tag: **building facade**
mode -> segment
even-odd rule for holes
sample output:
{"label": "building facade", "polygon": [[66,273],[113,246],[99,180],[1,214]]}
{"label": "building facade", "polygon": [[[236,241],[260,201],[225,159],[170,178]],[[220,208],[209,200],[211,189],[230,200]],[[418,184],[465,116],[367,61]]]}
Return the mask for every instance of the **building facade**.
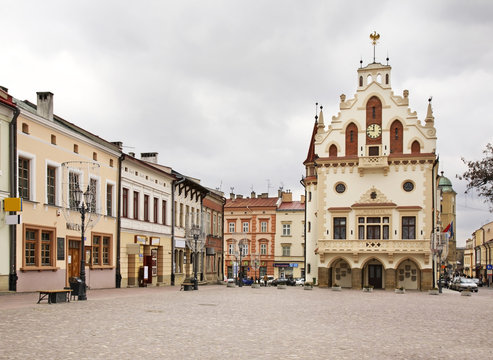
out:
{"label": "building facade", "polygon": [[171,212],[171,202],[172,182],[177,179],[171,173],[171,169],[161,169],[151,165],[157,163],[157,153],[142,153],[140,160],[129,154],[123,154],[121,162],[121,251],[120,260],[121,264],[122,286],[170,285],[172,269]]}
{"label": "building facade", "polygon": [[8,224],[7,217],[11,212],[5,211],[4,200],[8,198],[16,197],[15,180],[15,147],[15,142],[14,138],[16,130],[16,119],[18,115],[18,110],[6,88],[0,87],[0,201],[1,205],[0,214],[0,292],[10,290],[15,291],[15,283],[12,276],[15,272],[15,234],[16,224]]}
{"label": "building facade", "polygon": [[16,247],[16,255],[17,291],[35,291],[41,288],[50,289],[59,289],[69,285],[69,277],[79,277],[82,257],[81,250],[81,215],[72,203],[75,190],[90,190],[94,197],[89,204],[84,245],[86,284],[91,288],[102,288],[115,287],[116,281],[117,247],[117,220],[116,191],[118,187],[118,161],[120,152],[117,146],[100,138],[53,114],[53,94],[48,92],[37,92],[37,105],[24,101],[15,101],[21,112],[17,121],[17,174],[18,196],[23,199],[22,224],[17,226]]}
{"label": "building facade", "polygon": [[391,66],[374,62],[357,70],[356,93],[351,99],[342,94],[340,98],[339,111],[326,126],[321,108],[314,126],[307,158],[304,163],[306,170],[304,181],[307,197],[306,260],[307,264],[306,279],[327,287],[335,283],[344,287],[359,288],[370,285],[376,288],[393,289],[397,287],[426,290],[433,286],[433,259],[430,248],[430,240],[436,223],[434,204],[436,193],[437,164],[436,147],[436,133],[430,100],[426,117],[422,123],[409,107],[409,92],[405,89],[401,96],[393,93],[391,83]]}
{"label": "building facade", "polygon": [[[276,212],[279,199],[275,197],[270,197],[265,193],[258,196],[252,191],[250,198],[244,198],[240,195],[231,194],[224,207],[224,244],[226,253],[224,258],[225,262],[225,274],[228,278],[247,277],[257,278],[266,275],[274,275],[275,244],[276,226]],[[256,260],[259,266],[254,265]]]}
{"label": "building facade", "polygon": [[223,266],[224,262],[224,249],[223,224],[225,199],[222,192],[209,189],[209,192],[203,200],[203,211],[206,216],[206,220],[204,224],[206,230],[205,255],[205,260],[203,263],[204,269],[202,269],[205,276],[205,280],[209,283],[217,283],[224,280],[224,270]]}
{"label": "building facade", "polygon": [[442,275],[451,278],[457,270],[456,230],[456,193],[453,188],[450,180],[444,176],[442,172],[438,179],[438,189],[440,197],[440,208],[439,212],[440,216],[439,223],[441,232],[444,233],[447,238],[448,245],[447,250],[447,254],[441,260],[441,271]]}
{"label": "building facade", "polygon": [[304,237],[304,216],[305,212],[304,201],[304,196],[302,196],[300,201],[292,201],[292,192],[281,192],[281,200],[276,211],[276,224],[274,270],[274,278],[304,278],[304,248],[305,244]]}

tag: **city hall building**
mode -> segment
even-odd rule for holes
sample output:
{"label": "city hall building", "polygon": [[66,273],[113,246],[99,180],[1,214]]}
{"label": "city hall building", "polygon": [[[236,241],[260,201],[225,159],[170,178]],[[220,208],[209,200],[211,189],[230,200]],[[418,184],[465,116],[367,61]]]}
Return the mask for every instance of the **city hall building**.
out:
{"label": "city hall building", "polygon": [[368,287],[390,289],[398,288],[427,290],[433,287],[433,258],[430,248],[430,240],[435,226],[434,213],[437,175],[436,134],[430,98],[426,118],[420,122],[416,113],[409,106],[409,91],[405,90],[400,94],[395,94],[392,89],[391,78],[391,66],[374,62],[357,70],[356,92],[352,98],[347,98],[343,93],[340,97],[340,112],[325,124],[321,106],[314,126],[307,157],[304,163],[306,170],[304,181],[307,195],[306,204],[306,280],[315,282],[322,286],[338,285],[349,288]]}

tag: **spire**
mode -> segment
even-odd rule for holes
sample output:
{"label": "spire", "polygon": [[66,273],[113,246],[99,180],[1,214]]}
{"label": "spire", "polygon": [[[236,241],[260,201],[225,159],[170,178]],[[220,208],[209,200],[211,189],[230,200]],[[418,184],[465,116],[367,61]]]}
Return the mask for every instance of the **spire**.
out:
{"label": "spire", "polygon": [[323,106],[320,106],[320,111],[318,119],[318,123],[317,127],[323,131],[324,127],[325,127],[324,123],[323,112]]}
{"label": "spire", "polygon": [[432,98],[431,96],[428,100],[429,102],[427,111],[427,115],[425,121],[426,125],[429,126],[433,126],[434,122],[434,118],[432,109],[431,100],[432,102]]}

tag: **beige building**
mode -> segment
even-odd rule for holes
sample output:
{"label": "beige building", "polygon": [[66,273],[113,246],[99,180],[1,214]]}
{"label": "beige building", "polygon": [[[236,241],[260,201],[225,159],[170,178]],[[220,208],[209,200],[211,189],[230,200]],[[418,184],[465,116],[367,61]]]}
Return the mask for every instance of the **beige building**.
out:
{"label": "beige building", "polygon": [[442,261],[442,274],[452,276],[455,272],[457,268],[456,234],[456,193],[453,188],[450,180],[444,176],[442,172],[438,180],[438,189],[440,196],[440,227],[442,232],[446,231],[448,243],[448,248],[446,257]]}
{"label": "beige building", "polygon": [[298,201],[292,201],[292,192],[282,192],[280,200],[276,212],[275,256],[274,259],[274,278],[304,278],[304,217],[305,213],[304,202],[304,196]]}
{"label": "beige building", "polygon": [[15,178],[15,145],[16,121],[19,111],[13,101],[6,88],[0,87],[0,201],[1,205],[0,212],[0,292],[9,290],[16,291],[15,272],[15,224],[8,224],[7,217],[14,214],[4,210],[4,199],[16,197]]}
{"label": "beige building", "polygon": [[117,256],[117,217],[116,194],[118,179],[118,160],[120,153],[118,147],[53,114],[53,94],[48,92],[37,92],[37,105],[24,101],[15,101],[22,112],[17,121],[17,172],[18,195],[23,199],[22,224],[17,226],[16,253],[17,291],[33,291],[43,289],[59,289],[69,285],[69,277],[79,277],[82,257],[81,250],[81,220],[80,215],[70,202],[76,188],[82,187],[82,192],[89,188],[95,193],[94,200],[89,204],[90,209],[86,219],[90,220],[85,235],[84,253],[85,259],[86,283],[90,288],[102,288],[115,287]]}
{"label": "beige building", "polygon": [[307,157],[304,163],[306,170],[305,184],[307,195],[306,204],[307,218],[306,243],[307,281],[315,281],[322,286],[330,286],[335,283],[346,287],[359,288],[370,285],[376,288],[393,289],[397,287],[426,290],[433,286],[433,258],[430,248],[430,240],[436,224],[434,205],[437,192],[435,180],[437,176],[436,133],[430,100],[426,117],[422,122],[409,106],[409,90],[404,90],[400,96],[392,90],[391,66],[374,62],[358,69],[355,80],[356,94],[351,98],[340,95],[339,112],[326,124],[321,108],[315,123]]}
{"label": "beige building", "polygon": [[157,153],[142,153],[140,160],[129,154],[122,155],[121,174],[121,252],[120,258],[122,281],[122,286],[143,286],[163,284],[171,285],[171,258],[172,247],[171,236],[172,231],[171,206],[172,182],[177,179],[171,173],[171,169],[163,167],[159,168],[152,165],[157,163]]}
{"label": "beige building", "polygon": [[487,269],[493,265],[493,257],[492,253],[493,247],[493,222],[490,222],[477,229],[472,233],[472,237],[466,241],[466,248],[464,252],[464,275],[476,278],[480,278],[484,281],[488,281],[489,285],[493,282],[492,279],[493,269]]}

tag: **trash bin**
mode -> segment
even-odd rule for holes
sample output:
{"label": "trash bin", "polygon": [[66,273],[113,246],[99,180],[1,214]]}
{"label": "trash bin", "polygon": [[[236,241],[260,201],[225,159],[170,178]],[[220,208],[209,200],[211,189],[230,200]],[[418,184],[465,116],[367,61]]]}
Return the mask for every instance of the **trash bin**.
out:
{"label": "trash bin", "polygon": [[69,280],[70,287],[72,291],[72,296],[77,296],[78,300],[79,298],[79,296],[82,295],[82,290],[83,288],[82,281],[80,278],[76,277],[70,277]]}

